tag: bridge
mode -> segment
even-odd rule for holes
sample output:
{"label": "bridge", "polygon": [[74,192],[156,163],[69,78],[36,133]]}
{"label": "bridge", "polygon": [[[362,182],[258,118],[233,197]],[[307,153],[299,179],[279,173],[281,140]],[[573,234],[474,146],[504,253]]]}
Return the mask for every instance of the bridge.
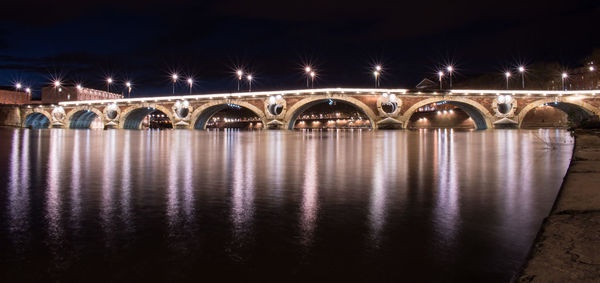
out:
{"label": "bridge", "polygon": [[437,104],[448,104],[461,110],[468,115],[476,129],[487,129],[504,127],[521,128],[527,113],[541,106],[550,106],[563,111],[573,118],[587,118],[598,119],[600,112],[600,90],[555,91],[545,90],[479,90],[457,89],[437,91],[411,90],[407,89],[324,88],[314,89],[251,92],[224,93],[98,100],[60,102],[54,105],[28,105],[18,106],[19,123],[21,127],[40,128],[89,128],[94,120],[101,121],[103,128],[130,129],[140,129],[144,120],[151,113],[161,113],[173,129],[205,129],[215,114],[226,109],[242,109],[254,115],[256,123],[267,129],[294,129],[300,116],[308,109],[320,103],[339,103],[355,109],[365,121],[363,125],[372,129],[383,128],[406,128],[415,121],[415,114],[428,105]]}

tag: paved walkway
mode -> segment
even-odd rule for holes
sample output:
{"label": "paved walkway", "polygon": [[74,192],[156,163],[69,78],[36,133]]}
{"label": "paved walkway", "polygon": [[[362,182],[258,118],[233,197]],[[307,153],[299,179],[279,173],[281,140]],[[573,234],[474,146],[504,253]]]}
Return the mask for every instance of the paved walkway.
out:
{"label": "paved walkway", "polygon": [[527,263],[517,279],[520,282],[600,282],[600,132],[578,132],[576,134],[576,139],[573,157],[556,202],[550,215],[546,218],[534,245]]}

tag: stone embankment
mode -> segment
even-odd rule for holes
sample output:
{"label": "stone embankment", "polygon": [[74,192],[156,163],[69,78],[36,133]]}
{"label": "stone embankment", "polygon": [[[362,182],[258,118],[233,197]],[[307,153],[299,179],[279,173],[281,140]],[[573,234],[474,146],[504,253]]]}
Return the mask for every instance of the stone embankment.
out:
{"label": "stone embankment", "polygon": [[575,132],[575,145],[571,163],[554,206],[549,216],[545,220],[530,253],[530,257],[521,272],[515,279],[520,282],[600,282],[600,131],[579,131]]}

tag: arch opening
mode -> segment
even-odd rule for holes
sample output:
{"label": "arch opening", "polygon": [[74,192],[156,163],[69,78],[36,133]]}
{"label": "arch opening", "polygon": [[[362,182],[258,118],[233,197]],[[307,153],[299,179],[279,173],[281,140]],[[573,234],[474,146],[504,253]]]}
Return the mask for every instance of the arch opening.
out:
{"label": "arch opening", "polygon": [[72,114],[70,118],[69,127],[72,129],[103,129],[104,127],[103,123],[100,117],[94,111],[90,110],[80,110]]}
{"label": "arch opening", "polygon": [[41,113],[34,112],[26,116],[25,121],[25,125],[23,125],[27,128],[42,129],[49,128],[50,122],[50,121],[47,116]]}
{"label": "arch opening", "polygon": [[407,123],[407,128],[448,128],[471,129],[487,129],[485,117],[477,108],[467,103],[455,101],[440,101],[424,105],[415,110],[410,117]]}
{"label": "arch opening", "polygon": [[288,129],[316,129],[333,128],[337,129],[344,128],[373,128],[373,123],[366,113],[357,106],[347,101],[332,99],[322,99],[307,103],[298,108],[289,121]]}
{"label": "arch opening", "polygon": [[261,129],[264,127],[262,119],[253,111],[246,107],[236,104],[226,103],[228,104],[220,104],[209,107],[202,112],[195,121],[194,128],[197,129],[224,129],[228,128],[233,129]]}
{"label": "arch opening", "polygon": [[533,108],[526,113],[521,122],[521,128],[562,128],[574,126],[582,122],[583,121],[593,119],[594,115],[582,107],[574,104],[562,102],[547,102],[549,103],[544,103]]}
{"label": "arch opening", "polygon": [[172,123],[168,115],[161,111],[155,108],[151,107],[144,107],[135,109],[129,112],[123,123],[123,129],[166,129],[173,128]]}

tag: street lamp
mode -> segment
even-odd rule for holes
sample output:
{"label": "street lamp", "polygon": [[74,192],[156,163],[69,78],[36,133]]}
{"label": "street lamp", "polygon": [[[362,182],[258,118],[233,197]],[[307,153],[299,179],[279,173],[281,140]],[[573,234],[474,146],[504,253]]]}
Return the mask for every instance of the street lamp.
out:
{"label": "street lamp", "polygon": [[251,74],[250,74],[246,76],[248,77],[247,78],[249,85],[249,92],[251,92],[252,88],[252,80],[253,78]]}
{"label": "street lamp", "polygon": [[175,85],[178,79],[178,74],[174,73],[173,73],[171,77],[173,81],[172,86],[172,93],[174,96],[175,92]]}
{"label": "street lamp", "polygon": [[107,83],[107,92],[110,92],[110,86],[113,82],[113,79],[110,77],[108,77],[106,81]]}
{"label": "street lamp", "polygon": [[506,89],[510,88],[509,87],[509,78],[511,77],[511,73],[507,71],[506,73],[505,71],[506,83]]}
{"label": "street lamp", "polygon": [[193,82],[194,82],[192,78],[188,78],[187,81],[187,82],[189,86],[189,93],[191,96],[192,92]]}
{"label": "street lamp", "polygon": [[522,87],[524,90],[524,76],[525,68],[524,66],[520,66],[519,65],[518,70],[521,74],[522,82]]}
{"label": "street lamp", "polygon": [[25,91],[28,95],[28,104],[31,100],[31,89],[32,88],[28,87],[25,89]]}
{"label": "street lamp", "polygon": [[[590,89],[594,89],[594,75],[592,75],[590,81],[591,79],[591,84]],[[595,68],[592,64],[590,67],[589,65],[589,70],[590,72],[594,72],[595,70]]]}
{"label": "street lamp", "polygon": [[562,90],[566,90],[565,87],[565,81],[568,76],[569,75],[565,72],[563,72],[561,76],[562,82]]}
{"label": "street lamp", "polygon": [[438,73],[439,81],[439,87],[441,91],[442,88],[442,79],[444,75],[444,72],[443,71],[439,71]]}
{"label": "street lamp", "polygon": [[310,72],[311,82],[311,88],[314,88],[314,80],[316,75],[317,74],[313,71]]}
{"label": "street lamp", "polygon": [[[18,92],[22,87],[22,84],[18,82],[19,83],[16,83],[15,87]],[[17,95],[19,94],[15,93],[14,98],[15,105],[17,102]]]}
{"label": "street lamp", "polygon": [[240,86],[243,74],[243,71],[239,69],[236,72],[238,80],[237,83],[237,90],[239,93],[240,89]]}
{"label": "street lamp", "polygon": [[309,80],[311,76],[312,68],[310,66],[306,66],[304,70],[305,70],[306,78],[306,88],[309,88]]}
{"label": "street lamp", "polygon": [[130,98],[130,94],[132,89],[132,85],[130,81],[127,81],[125,84],[128,89],[128,98]]}
{"label": "street lamp", "polygon": [[379,87],[380,83],[379,84],[379,79],[382,69],[383,68],[379,65],[376,65],[373,73],[375,78],[375,86],[376,88]]}
{"label": "street lamp", "polygon": [[454,68],[451,65],[446,68],[448,72],[450,83],[450,88],[452,88],[452,80]]}

